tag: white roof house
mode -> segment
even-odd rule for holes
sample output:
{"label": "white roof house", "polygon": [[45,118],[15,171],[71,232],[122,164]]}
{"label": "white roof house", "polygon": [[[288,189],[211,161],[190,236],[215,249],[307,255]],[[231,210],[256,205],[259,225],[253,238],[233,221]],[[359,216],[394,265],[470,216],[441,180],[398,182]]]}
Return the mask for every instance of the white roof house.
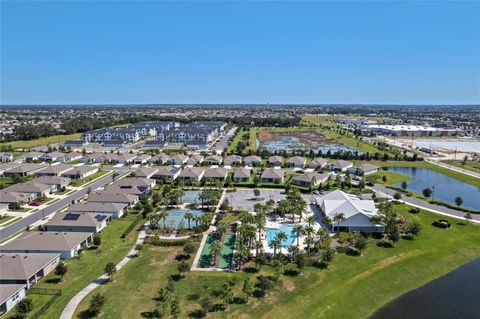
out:
{"label": "white roof house", "polygon": [[338,226],[340,230],[349,231],[376,232],[383,232],[385,226],[381,225],[375,225],[370,221],[372,217],[378,215],[379,211],[375,206],[375,202],[372,200],[363,200],[354,195],[346,193],[340,190],[336,190],[323,196],[317,197],[316,202],[323,214],[333,220],[336,215],[343,213],[345,217],[345,221],[338,223],[334,222],[331,229],[336,231]]}

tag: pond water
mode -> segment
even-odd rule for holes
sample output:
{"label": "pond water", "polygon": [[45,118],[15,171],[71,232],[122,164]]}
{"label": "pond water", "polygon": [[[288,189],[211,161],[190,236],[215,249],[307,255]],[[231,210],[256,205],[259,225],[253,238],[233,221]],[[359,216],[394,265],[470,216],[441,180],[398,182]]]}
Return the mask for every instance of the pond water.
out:
{"label": "pond water", "polygon": [[[480,182],[477,186],[466,183],[426,168],[406,167],[389,167],[389,171],[400,173],[410,176],[412,178],[407,181],[407,190],[413,191],[417,193],[422,194],[423,189],[434,187],[434,199],[442,201],[452,205],[456,205],[454,199],[459,196],[462,197],[463,201],[462,207],[470,208],[475,210],[480,211]],[[402,183],[397,183],[396,186],[400,187]]]}
{"label": "pond water", "polygon": [[434,318],[437,319],[461,319],[480,318],[480,305],[478,299],[480,292],[480,259],[477,259],[472,262],[460,267],[444,276],[404,295],[389,303],[376,312],[370,319],[405,319],[403,318],[416,319]]}
{"label": "pond water", "polygon": [[361,152],[357,149],[343,144],[331,142],[310,140],[306,142],[299,138],[293,135],[279,135],[275,139],[263,142],[263,143],[258,140],[258,138],[256,142],[257,148],[264,148],[270,152],[280,151],[284,151],[289,152],[296,150],[312,150],[317,153],[318,151],[322,151],[323,154],[326,154],[329,150],[332,154],[341,151],[346,152],[350,152],[354,153],[363,154],[363,152]]}

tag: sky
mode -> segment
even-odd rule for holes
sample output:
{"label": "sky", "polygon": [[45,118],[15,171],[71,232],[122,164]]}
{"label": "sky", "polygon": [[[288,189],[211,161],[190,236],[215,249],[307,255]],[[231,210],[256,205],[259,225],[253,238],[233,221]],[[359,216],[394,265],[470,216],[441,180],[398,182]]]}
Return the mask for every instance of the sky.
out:
{"label": "sky", "polygon": [[480,104],[480,2],[352,1],[238,2],[120,1],[7,1],[1,0],[1,34],[0,104],[180,104],[185,103],[322,104]]}

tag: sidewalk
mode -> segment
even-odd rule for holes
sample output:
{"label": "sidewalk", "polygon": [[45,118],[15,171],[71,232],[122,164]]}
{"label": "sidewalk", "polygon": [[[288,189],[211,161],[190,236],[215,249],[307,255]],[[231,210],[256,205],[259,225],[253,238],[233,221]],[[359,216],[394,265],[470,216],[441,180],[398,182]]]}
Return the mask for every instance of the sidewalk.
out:
{"label": "sidewalk", "polygon": [[[108,283],[109,280],[107,274],[103,274],[103,275],[99,277],[93,282],[83,289],[72,298],[68,303],[61,314],[60,319],[72,319],[76,309],[80,303],[88,294],[101,285]],[[129,252],[116,266],[116,270],[118,271],[124,267],[129,261],[135,257],[138,251],[136,248],[138,244],[143,244],[146,237],[146,230],[148,226],[148,222],[142,226],[135,244]]]}

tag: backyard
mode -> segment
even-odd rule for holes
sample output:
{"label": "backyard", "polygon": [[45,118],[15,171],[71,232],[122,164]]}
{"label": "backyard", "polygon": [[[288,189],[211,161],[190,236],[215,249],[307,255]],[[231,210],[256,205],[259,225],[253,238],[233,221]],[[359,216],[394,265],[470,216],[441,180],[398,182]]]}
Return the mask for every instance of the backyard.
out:
{"label": "backyard", "polygon": [[[230,304],[226,312],[221,311],[209,313],[208,318],[272,318],[276,317],[303,318],[366,318],[383,305],[402,294],[438,277],[480,256],[480,234],[478,225],[465,225],[453,219],[446,218],[454,225],[448,230],[436,228],[431,225],[439,216],[422,210],[419,214],[409,214],[407,206],[401,205],[396,209],[404,215],[421,223],[423,230],[416,240],[402,240],[393,248],[384,248],[371,244],[360,257],[353,257],[339,252],[327,270],[308,267],[298,276],[282,276],[282,283],[262,299],[254,298],[248,305]],[[176,258],[181,252],[181,247],[158,247],[146,245],[139,255],[116,276],[114,282],[97,289],[106,295],[107,301],[103,310],[105,318],[130,318],[142,316],[147,317],[156,308],[154,299],[159,289],[167,284],[169,275],[178,274]],[[179,299],[182,313],[180,317],[185,318],[197,308],[200,300],[207,296],[214,302],[221,302],[218,296],[218,292],[227,280],[235,283],[234,295],[241,295],[241,283],[245,277],[271,273],[271,269],[265,265],[260,272],[253,274],[242,272],[233,273],[215,272],[188,272],[184,279],[175,282],[175,292]],[[77,310],[77,314],[87,309],[91,295],[89,295]]]}

